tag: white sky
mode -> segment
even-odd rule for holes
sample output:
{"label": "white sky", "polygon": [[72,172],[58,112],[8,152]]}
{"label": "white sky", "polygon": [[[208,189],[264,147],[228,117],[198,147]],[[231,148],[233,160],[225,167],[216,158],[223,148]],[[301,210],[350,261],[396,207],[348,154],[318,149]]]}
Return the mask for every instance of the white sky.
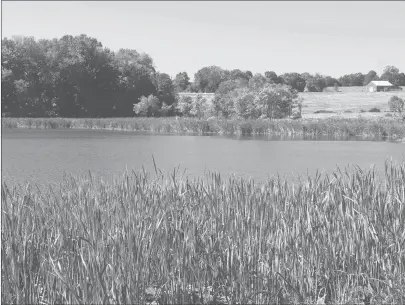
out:
{"label": "white sky", "polygon": [[405,73],[405,2],[348,2],[305,2],[252,2],[210,1],[202,2],[166,1],[162,2],[96,1],[87,2],[37,1],[2,1],[2,38],[16,35],[33,36],[37,38],[59,38],[66,34],[73,35],[86,34],[97,39],[109,49],[130,48],[151,55],[158,70],[172,75],[185,70],[192,80],[195,72],[205,66],[216,65],[226,69],[238,69],[261,73],[272,70],[279,74],[287,72],[317,72],[335,77],[357,72],[365,73],[372,69],[380,75],[385,65],[394,65]]}

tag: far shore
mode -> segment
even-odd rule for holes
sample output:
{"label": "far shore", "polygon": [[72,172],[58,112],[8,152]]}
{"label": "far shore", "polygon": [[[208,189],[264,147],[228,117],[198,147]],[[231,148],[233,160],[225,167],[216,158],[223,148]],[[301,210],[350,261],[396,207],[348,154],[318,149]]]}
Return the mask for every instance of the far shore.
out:
{"label": "far shore", "polygon": [[205,135],[214,134],[223,135],[270,135],[290,137],[301,136],[314,138],[327,137],[334,139],[353,137],[359,137],[374,140],[382,140],[391,139],[396,141],[405,142],[405,123],[400,119],[395,117],[362,116],[350,117],[328,116],[330,117],[317,117],[297,119],[261,120],[253,120],[219,119],[213,118],[205,119],[174,117],[150,118],[36,118],[2,118],[2,128],[6,129],[13,128],[40,129],[84,129],[130,131],[146,132],[156,134],[194,134]]}

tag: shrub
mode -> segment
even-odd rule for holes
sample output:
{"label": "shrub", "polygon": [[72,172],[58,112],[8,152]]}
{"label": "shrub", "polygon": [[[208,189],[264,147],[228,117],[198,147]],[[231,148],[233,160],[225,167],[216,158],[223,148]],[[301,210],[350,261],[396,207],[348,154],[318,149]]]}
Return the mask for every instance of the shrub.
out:
{"label": "shrub", "polygon": [[204,117],[207,116],[208,108],[207,100],[200,94],[198,94],[195,100],[192,101],[192,106],[190,112],[190,114],[194,117],[198,117],[196,118],[200,119]]}
{"label": "shrub", "polygon": [[192,98],[189,96],[181,96],[178,101],[177,105],[177,109],[180,114],[184,116],[190,116],[190,112],[192,108]]}
{"label": "shrub", "polygon": [[292,89],[291,90],[291,86],[270,84],[271,85],[265,85],[265,87],[259,91],[256,97],[255,102],[259,109],[258,110],[261,114],[260,118],[264,118],[277,119],[284,118],[290,116],[294,107],[294,109],[298,108],[298,111],[301,112],[302,104],[302,99],[299,99],[296,91]]}
{"label": "shrub", "polygon": [[139,99],[139,103],[135,104],[134,103],[133,111],[134,111],[136,115],[141,116],[155,116],[155,115],[161,107],[159,99],[153,95],[149,95],[148,97],[143,96]]}
{"label": "shrub", "polygon": [[392,96],[389,100],[388,104],[389,106],[390,111],[394,112],[398,112],[400,113],[404,111],[404,107],[405,101],[397,96]]}
{"label": "shrub", "polygon": [[382,111],[378,108],[373,108],[368,111],[370,112],[380,112]]}

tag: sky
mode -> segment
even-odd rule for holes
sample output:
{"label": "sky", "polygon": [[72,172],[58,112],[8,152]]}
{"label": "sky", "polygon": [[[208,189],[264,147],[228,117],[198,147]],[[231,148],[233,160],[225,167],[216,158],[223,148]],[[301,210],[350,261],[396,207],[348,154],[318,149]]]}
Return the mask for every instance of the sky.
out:
{"label": "sky", "polygon": [[85,34],[98,39],[104,46],[115,51],[121,48],[127,48],[150,54],[158,71],[167,73],[173,77],[179,72],[186,71],[192,80],[198,70],[205,66],[217,65],[224,69],[249,70],[255,74],[273,70],[279,75],[286,72],[317,73],[338,77],[346,74],[374,70],[380,75],[386,65],[393,65],[405,72],[405,2],[371,1],[301,2],[287,1],[282,2],[270,1],[188,1],[144,1],[92,1],[86,2],[64,1],[2,1],[2,38],[17,35],[51,39],[69,35]]}

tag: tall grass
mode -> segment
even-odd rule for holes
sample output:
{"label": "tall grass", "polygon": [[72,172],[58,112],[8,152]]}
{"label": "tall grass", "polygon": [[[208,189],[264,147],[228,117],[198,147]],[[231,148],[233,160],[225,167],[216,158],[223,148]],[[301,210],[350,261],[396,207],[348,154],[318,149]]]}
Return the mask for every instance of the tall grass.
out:
{"label": "tall grass", "polygon": [[252,180],[232,178],[224,181],[217,172],[192,181],[179,177],[176,171],[166,177],[156,169],[156,177],[145,172],[125,174],[120,178],[108,183],[90,174],[79,178],[66,178],[58,191],[41,192],[30,187],[20,191],[2,185],[2,265],[1,300],[3,304],[15,303],[136,304],[155,302],[161,304],[247,304],[330,303],[393,304],[405,304],[405,164],[385,163],[385,177],[378,177],[373,169],[365,173],[359,168],[349,171],[337,171],[330,176],[309,178],[301,178],[298,184],[293,185],[279,179],[270,180],[264,184],[257,184]]}
{"label": "tall grass", "polygon": [[377,139],[388,137],[395,139],[405,139],[405,125],[401,120],[384,118],[378,119],[366,119],[362,118],[350,119],[337,118],[317,119],[285,120],[225,120],[217,119],[201,120],[190,118],[121,118],[87,119],[41,118],[2,118],[2,128],[15,128],[48,129],[63,128],[86,129],[101,129],[135,131],[142,131],[156,133],[183,133],[206,134],[218,134],[269,135],[292,136],[309,136],[314,138],[325,136],[333,138],[359,136],[364,138]]}

